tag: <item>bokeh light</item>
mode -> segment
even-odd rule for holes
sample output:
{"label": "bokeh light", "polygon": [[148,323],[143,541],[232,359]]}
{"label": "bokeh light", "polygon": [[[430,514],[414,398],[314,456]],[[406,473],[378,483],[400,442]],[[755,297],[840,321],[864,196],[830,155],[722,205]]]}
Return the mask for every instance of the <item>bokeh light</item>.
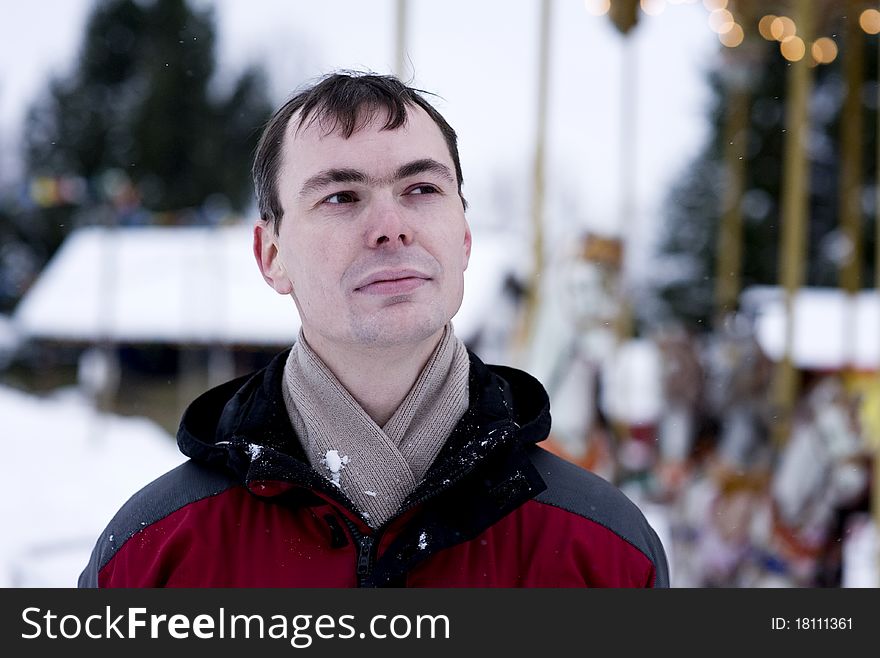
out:
{"label": "bokeh light", "polygon": [[762,37],[769,41],[776,40],[771,31],[771,24],[778,16],[769,13],[761,18],[758,24],[758,30]]}
{"label": "bokeh light", "polygon": [[709,16],[709,25],[712,30],[719,34],[723,34],[732,29],[735,22],[733,15],[728,9],[716,9],[711,12]]}
{"label": "bokeh light", "polygon": [[592,14],[598,16],[606,14],[610,9],[610,0],[584,0],[584,4],[587,11]]}
{"label": "bokeh light", "polygon": [[734,23],[732,28],[726,32],[719,35],[719,39],[724,46],[732,48],[740,45],[744,38],[744,32],[742,27],[738,24]]}
{"label": "bokeh light", "polygon": [[649,15],[660,15],[666,8],[666,0],[640,0],[640,5],[643,12]]}
{"label": "bokeh light", "polygon": [[811,47],[811,52],[815,61],[820,64],[827,64],[833,62],[838,53],[838,48],[834,40],[828,37],[822,37],[814,42]]}
{"label": "bokeh light", "polygon": [[773,38],[783,43],[794,37],[796,33],[796,26],[793,20],[786,16],[779,16],[772,21],[770,27],[770,31]]}
{"label": "bokeh light", "polygon": [[859,24],[864,31],[870,34],[876,34],[880,33],[880,12],[876,9],[866,9],[861,14],[859,18]]}
{"label": "bokeh light", "polygon": [[802,39],[796,36],[793,36],[780,44],[780,50],[782,54],[788,61],[795,62],[800,60],[803,58],[806,51],[806,47]]}

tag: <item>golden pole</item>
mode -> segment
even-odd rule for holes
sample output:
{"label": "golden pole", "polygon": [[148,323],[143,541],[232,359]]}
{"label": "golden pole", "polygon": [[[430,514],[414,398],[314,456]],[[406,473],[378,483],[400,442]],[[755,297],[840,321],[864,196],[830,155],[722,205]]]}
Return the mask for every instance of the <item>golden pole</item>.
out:
{"label": "golden pole", "polygon": [[[745,34],[746,41],[739,47],[729,50],[729,61],[726,66],[728,99],[725,116],[725,167],[726,179],[716,249],[717,258],[715,284],[715,325],[720,327],[725,317],[736,310],[742,285],[742,267],[743,235],[742,202],[746,184],[746,162],[749,132],[750,88],[749,81],[755,53],[749,34]],[[753,4],[741,1],[732,6],[742,26],[751,24],[754,11]]]}
{"label": "golden pole", "polygon": [[[875,294],[880,295],[880,38],[876,44],[877,52],[877,76],[878,88],[875,135],[877,141],[875,171],[875,189],[876,193],[875,206]],[[872,436],[874,469],[872,485],[873,489],[872,496],[872,505],[875,527],[880,530],[880,436]],[[878,573],[880,575],[880,553],[878,553],[877,559]],[[880,373],[880,365],[878,365],[878,373]],[[880,581],[876,584],[880,587]]]}
{"label": "golden pole", "polygon": [[619,278],[619,311],[616,329],[616,337],[621,344],[634,334],[634,315],[627,269],[628,255],[627,243],[631,242],[630,230],[634,214],[634,205],[636,194],[634,173],[636,164],[635,150],[637,141],[636,131],[637,127],[636,115],[637,99],[637,54],[636,45],[632,37],[626,35],[622,49],[621,72],[621,100],[620,111],[621,121],[619,131],[620,144],[619,185],[619,208],[618,227],[622,248],[622,258],[617,274]]}
{"label": "golden pole", "polygon": [[628,226],[632,218],[635,192],[633,183],[636,120],[636,47],[628,35],[638,22],[640,13],[638,0],[617,0],[610,5],[609,17],[624,37],[621,62],[621,107],[620,111],[621,119],[619,133],[620,142],[618,228],[622,254],[616,273],[617,279],[618,311],[614,328],[616,338],[620,344],[634,334],[634,318],[626,266],[627,258]]}
{"label": "golden pole", "polygon": [[726,115],[725,138],[725,151],[727,182],[724,192],[720,229],[718,233],[716,275],[716,323],[719,327],[725,316],[736,310],[741,286],[742,232],[742,201],[745,185],[746,156],[748,136],[749,93],[746,85],[739,81],[733,80],[728,84],[729,98]]}
{"label": "golden pole", "polygon": [[[880,295],[880,35],[878,35],[877,52],[877,111],[875,112],[876,122],[875,128],[876,132],[875,138],[876,142],[875,179],[875,252],[874,258],[875,268],[875,289]],[[878,372],[880,372],[880,366],[878,366]]]}
{"label": "golden pole", "polygon": [[875,133],[876,147],[875,174],[875,254],[874,262],[875,264],[875,288],[880,295],[880,35],[878,35],[878,41],[876,45],[877,53],[877,110],[875,113],[876,120]]}
{"label": "golden pole", "polygon": [[843,65],[846,89],[840,124],[841,156],[839,183],[839,206],[840,228],[850,247],[846,259],[839,266],[839,284],[847,296],[847,318],[845,324],[848,335],[845,341],[845,349],[849,352],[845,355],[844,372],[851,372],[855,362],[853,350],[856,341],[855,296],[861,288],[862,246],[861,207],[863,122],[861,97],[864,74],[864,35],[859,24],[859,6],[862,0],[848,0],[847,5]]}
{"label": "golden pole", "polygon": [[854,294],[860,289],[860,273],[862,262],[861,207],[862,149],[863,140],[862,101],[861,96],[864,73],[864,35],[859,25],[858,19],[860,0],[848,0],[843,58],[846,91],[841,118],[841,154],[839,212],[842,232],[847,238],[852,248],[849,256],[840,269],[840,285],[847,293]]}
{"label": "golden pole", "polygon": [[[809,172],[806,145],[809,133],[808,105],[812,86],[812,75],[807,52],[800,59],[791,63],[788,74],[786,105],[786,126],[787,134],[784,149],[784,164],[781,206],[780,267],[780,280],[785,296],[786,318],[785,352],[777,370],[774,385],[774,400],[778,414],[773,429],[774,439],[779,444],[786,442],[791,426],[791,418],[798,392],[798,382],[792,354],[794,331],[794,297],[804,280],[806,246],[809,208],[808,204]],[[813,2],[795,1],[793,6],[797,32],[807,48],[811,42],[813,30]]]}
{"label": "golden pole", "polygon": [[533,231],[533,267],[524,302],[524,314],[517,342],[519,350],[525,350],[528,346],[534,330],[539,300],[541,277],[544,267],[544,218],[545,172],[544,168],[547,121],[549,64],[549,41],[551,18],[551,0],[542,0],[539,29],[539,50],[536,129],[533,165],[533,188],[531,212]]}

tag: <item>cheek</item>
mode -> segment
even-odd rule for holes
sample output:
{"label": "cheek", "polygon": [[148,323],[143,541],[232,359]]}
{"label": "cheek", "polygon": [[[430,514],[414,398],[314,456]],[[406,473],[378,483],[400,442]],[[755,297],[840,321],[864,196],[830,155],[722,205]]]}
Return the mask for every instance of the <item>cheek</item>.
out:
{"label": "cheek", "polygon": [[468,250],[465,241],[465,237],[464,228],[460,229],[456,228],[445,233],[442,237],[443,243],[444,265],[455,270],[450,274],[457,274],[464,270],[468,263]]}
{"label": "cheek", "polygon": [[288,249],[285,255],[287,270],[294,287],[294,294],[300,295],[301,301],[308,301],[314,304],[321,296],[328,295],[334,288],[334,284],[339,282],[341,275],[339,267],[338,251],[335,246],[326,242],[321,243],[305,242],[301,244],[322,244],[321,248],[303,249]]}

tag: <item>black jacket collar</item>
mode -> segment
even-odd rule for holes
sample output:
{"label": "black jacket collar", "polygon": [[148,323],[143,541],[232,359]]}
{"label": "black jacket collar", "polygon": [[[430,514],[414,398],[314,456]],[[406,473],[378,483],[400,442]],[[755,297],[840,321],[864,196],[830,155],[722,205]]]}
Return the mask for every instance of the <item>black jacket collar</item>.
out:
{"label": "black jacket collar", "polygon": [[[470,352],[469,408],[454,429],[420,485],[405,502],[402,511],[421,505],[415,531],[430,533],[433,550],[472,537],[547,487],[526,456],[526,449],[547,437],[550,427],[549,399],[542,385],[527,373],[505,366],[488,366]],[[281,392],[281,378],[289,349],[277,355],[267,367],[251,375],[230,381],[203,394],[190,405],[183,417],[177,436],[180,450],[192,459],[231,471],[246,485],[266,481],[292,483],[301,496],[311,497],[308,491],[318,491],[353,510],[351,503],[331,482],[311,468],[291,425]],[[386,552],[396,556],[394,569],[376,569],[375,578],[388,580],[403,565],[424,557],[424,551],[416,551],[417,537],[404,531]]]}
{"label": "black jacket collar", "polygon": [[[281,394],[281,380],[288,349],[274,357],[266,367],[252,374],[231,381],[209,390],[193,401],[184,413],[177,435],[178,445],[184,454],[198,461],[215,464],[227,462],[231,443],[243,443],[280,452],[303,462],[308,461],[293,431]],[[515,434],[515,440],[524,444],[536,443],[546,438],[550,428],[549,400],[543,386],[527,373],[504,366],[488,366],[470,351],[469,408],[436,459],[432,470],[448,470],[454,466],[448,463],[453,455],[468,447],[477,455],[482,454],[485,448],[511,438],[506,434]],[[506,436],[495,436],[493,430]]]}

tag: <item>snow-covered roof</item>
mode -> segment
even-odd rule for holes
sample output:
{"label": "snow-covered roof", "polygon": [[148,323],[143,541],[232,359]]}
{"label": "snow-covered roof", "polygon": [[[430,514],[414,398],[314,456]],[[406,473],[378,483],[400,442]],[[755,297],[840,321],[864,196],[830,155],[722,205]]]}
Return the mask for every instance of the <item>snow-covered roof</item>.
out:
{"label": "snow-covered roof", "polygon": [[[12,318],[23,337],[84,342],[108,339],[125,342],[212,344],[285,345],[293,343],[301,323],[291,298],[276,294],[263,280],[252,256],[251,225],[217,227],[90,227],[74,230],[19,304]],[[457,334],[466,341],[476,334],[501,289],[506,274],[515,266],[518,250],[510,238],[495,234],[475,235],[471,263],[465,274],[465,294],[462,307],[454,319]]]}
{"label": "snow-covered roof", "polygon": [[[805,369],[830,370],[850,366],[860,369],[876,369],[880,364],[880,295],[873,291],[862,291],[851,297],[841,290],[834,288],[804,288],[795,294],[793,302],[794,320],[792,342],[792,355],[795,366]],[[773,360],[780,360],[784,354],[787,324],[784,291],[778,287],[756,286],[743,292],[743,308],[747,314],[754,317],[756,338],[763,351]]]}

